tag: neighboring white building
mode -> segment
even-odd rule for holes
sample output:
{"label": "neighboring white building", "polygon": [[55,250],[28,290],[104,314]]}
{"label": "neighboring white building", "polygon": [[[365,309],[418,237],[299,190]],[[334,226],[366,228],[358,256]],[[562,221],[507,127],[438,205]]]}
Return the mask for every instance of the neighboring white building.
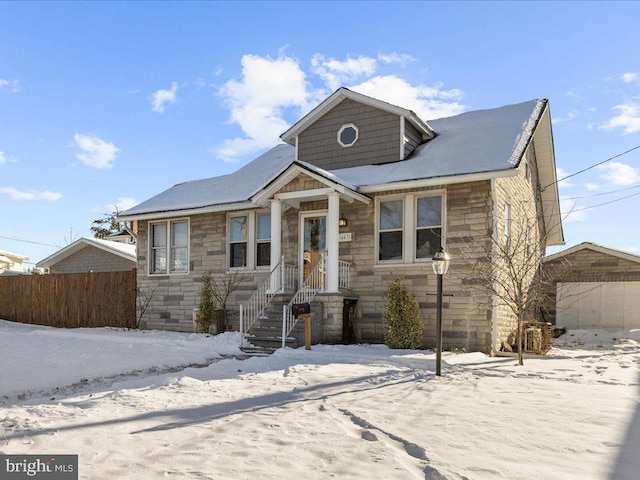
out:
{"label": "neighboring white building", "polygon": [[14,272],[23,273],[23,262],[29,260],[29,258],[25,256],[9,252],[0,249],[0,275],[5,274],[12,274],[4,272]]}

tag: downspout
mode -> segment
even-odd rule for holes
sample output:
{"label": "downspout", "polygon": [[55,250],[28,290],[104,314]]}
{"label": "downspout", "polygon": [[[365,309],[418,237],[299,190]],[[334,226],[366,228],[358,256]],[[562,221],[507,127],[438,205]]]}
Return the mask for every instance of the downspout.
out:
{"label": "downspout", "polygon": [[[492,254],[493,276],[495,278],[497,271],[494,261],[498,254],[497,249],[497,237],[496,237],[498,229],[498,206],[496,186],[496,178],[491,178],[491,194],[493,202],[493,219],[491,256]],[[491,333],[492,337],[491,346],[492,351],[490,355],[495,356],[499,355],[499,349],[497,345],[498,332],[497,331],[498,303],[498,299],[496,294],[492,294],[492,322]],[[494,284],[493,291],[496,291],[496,280],[494,280]]]}

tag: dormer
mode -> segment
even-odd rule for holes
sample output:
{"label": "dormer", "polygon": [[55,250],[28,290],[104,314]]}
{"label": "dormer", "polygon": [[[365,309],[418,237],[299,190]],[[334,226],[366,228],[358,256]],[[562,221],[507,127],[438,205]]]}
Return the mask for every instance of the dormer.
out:
{"label": "dormer", "polygon": [[435,132],[412,111],[354,92],[345,88],[340,88],[280,136],[283,141],[296,147],[296,159],[310,163],[326,170],[331,170],[358,166],[382,164],[404,160],[419,145],[435,137]]}

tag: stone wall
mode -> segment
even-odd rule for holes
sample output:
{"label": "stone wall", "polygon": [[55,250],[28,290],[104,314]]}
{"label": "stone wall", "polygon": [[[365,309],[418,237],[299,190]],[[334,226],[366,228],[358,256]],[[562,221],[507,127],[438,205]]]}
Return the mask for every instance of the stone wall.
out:
{"label": "stone wall", "polygon": [[[397,279],[416,293],[425,325],[424,347],[435,346],[436,298],[436,276],[433,272],[430,258],[390,265],[377,263],[375,255],[376,233],[376,198],[394,194],[419,195],[428,192],[443,193],[446,203],[445,226],[446,242],[445,247],[452,257],[450,269],[444,279],[443,344],[446,349],[460,348],[469,351],[490,351],[492,343],[492,298],[487,295],[478,295],[477,283],[483,280],[473,277],[470,264],[486,257],[491,250],[490,236],[494,228],[494,206],[491,180],[429,188],[371,194],[370,204],[340,202],[340,214],[348,219],[348,227],[340,227],[340,233],[351,233],[351,241],[339,242],[340,259],[352,263],[351,291],[341,293],[357,300],[357,327],[359,339],[364,342],[381,343],[384,335],[382,313],[388,284]],[[192,312],[198,305],[201,276],[206,270],[221,276],[228,274],[226,257],[227,217],[226,212],[190,216],[190,272],[186,274],[147,275],[148,222],[140,221],[138,241],[139,285],[155,292],[143,324],[147,328],[193,331]],[[282,252],[286,262],[297,265],[300,257],[299,236],[301,213],[326,211],[327,200],[317,200],[283,209],[282,228]],[[322,295],[316,298],[324,304],[323,315],[325,342],[340,342],[342,334],[342,312],[344,297],[340,295]],[[241,270],[235,275],[242,275],[242,282],[229,298],[228,306],[232,316],[232,328],[238,328],[238,305],[248,300],[258,284],[266,278],[267,270]],[[520,200],[520,191],[524,190],[520,175],[499,184],[496,189],[502,195]],[[287,185],[283,191],[294,191],[319,187],[315,180],[301,176]],[[505,321],[500,321],[500,338],[506,336],[511,327],[508,313]]]}

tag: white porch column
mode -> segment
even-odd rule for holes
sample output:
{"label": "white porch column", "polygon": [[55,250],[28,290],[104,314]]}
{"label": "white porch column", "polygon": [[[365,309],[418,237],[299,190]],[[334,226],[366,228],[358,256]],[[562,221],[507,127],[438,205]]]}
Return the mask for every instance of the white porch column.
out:
{"label": "white porch column", "polygon": [[332,192],[328,194],[328,209],[326,225],[326,249],[327,253],[326,264],[326,288],[328,292],[339,292],[339,204],[340,198],[338,192]]}
{"label": "white porch column", "polygon": [[[271,239],[270,262],[270,269],[273,271],[281,259],[282,253],[281,245],[282,231],[282,201],[279,199],[273,199],[271,202]],[[271,290],[276,291],[280,290],[280,285],[281,281],[280,274],[280,268],[273,273],[271,280]]]}

